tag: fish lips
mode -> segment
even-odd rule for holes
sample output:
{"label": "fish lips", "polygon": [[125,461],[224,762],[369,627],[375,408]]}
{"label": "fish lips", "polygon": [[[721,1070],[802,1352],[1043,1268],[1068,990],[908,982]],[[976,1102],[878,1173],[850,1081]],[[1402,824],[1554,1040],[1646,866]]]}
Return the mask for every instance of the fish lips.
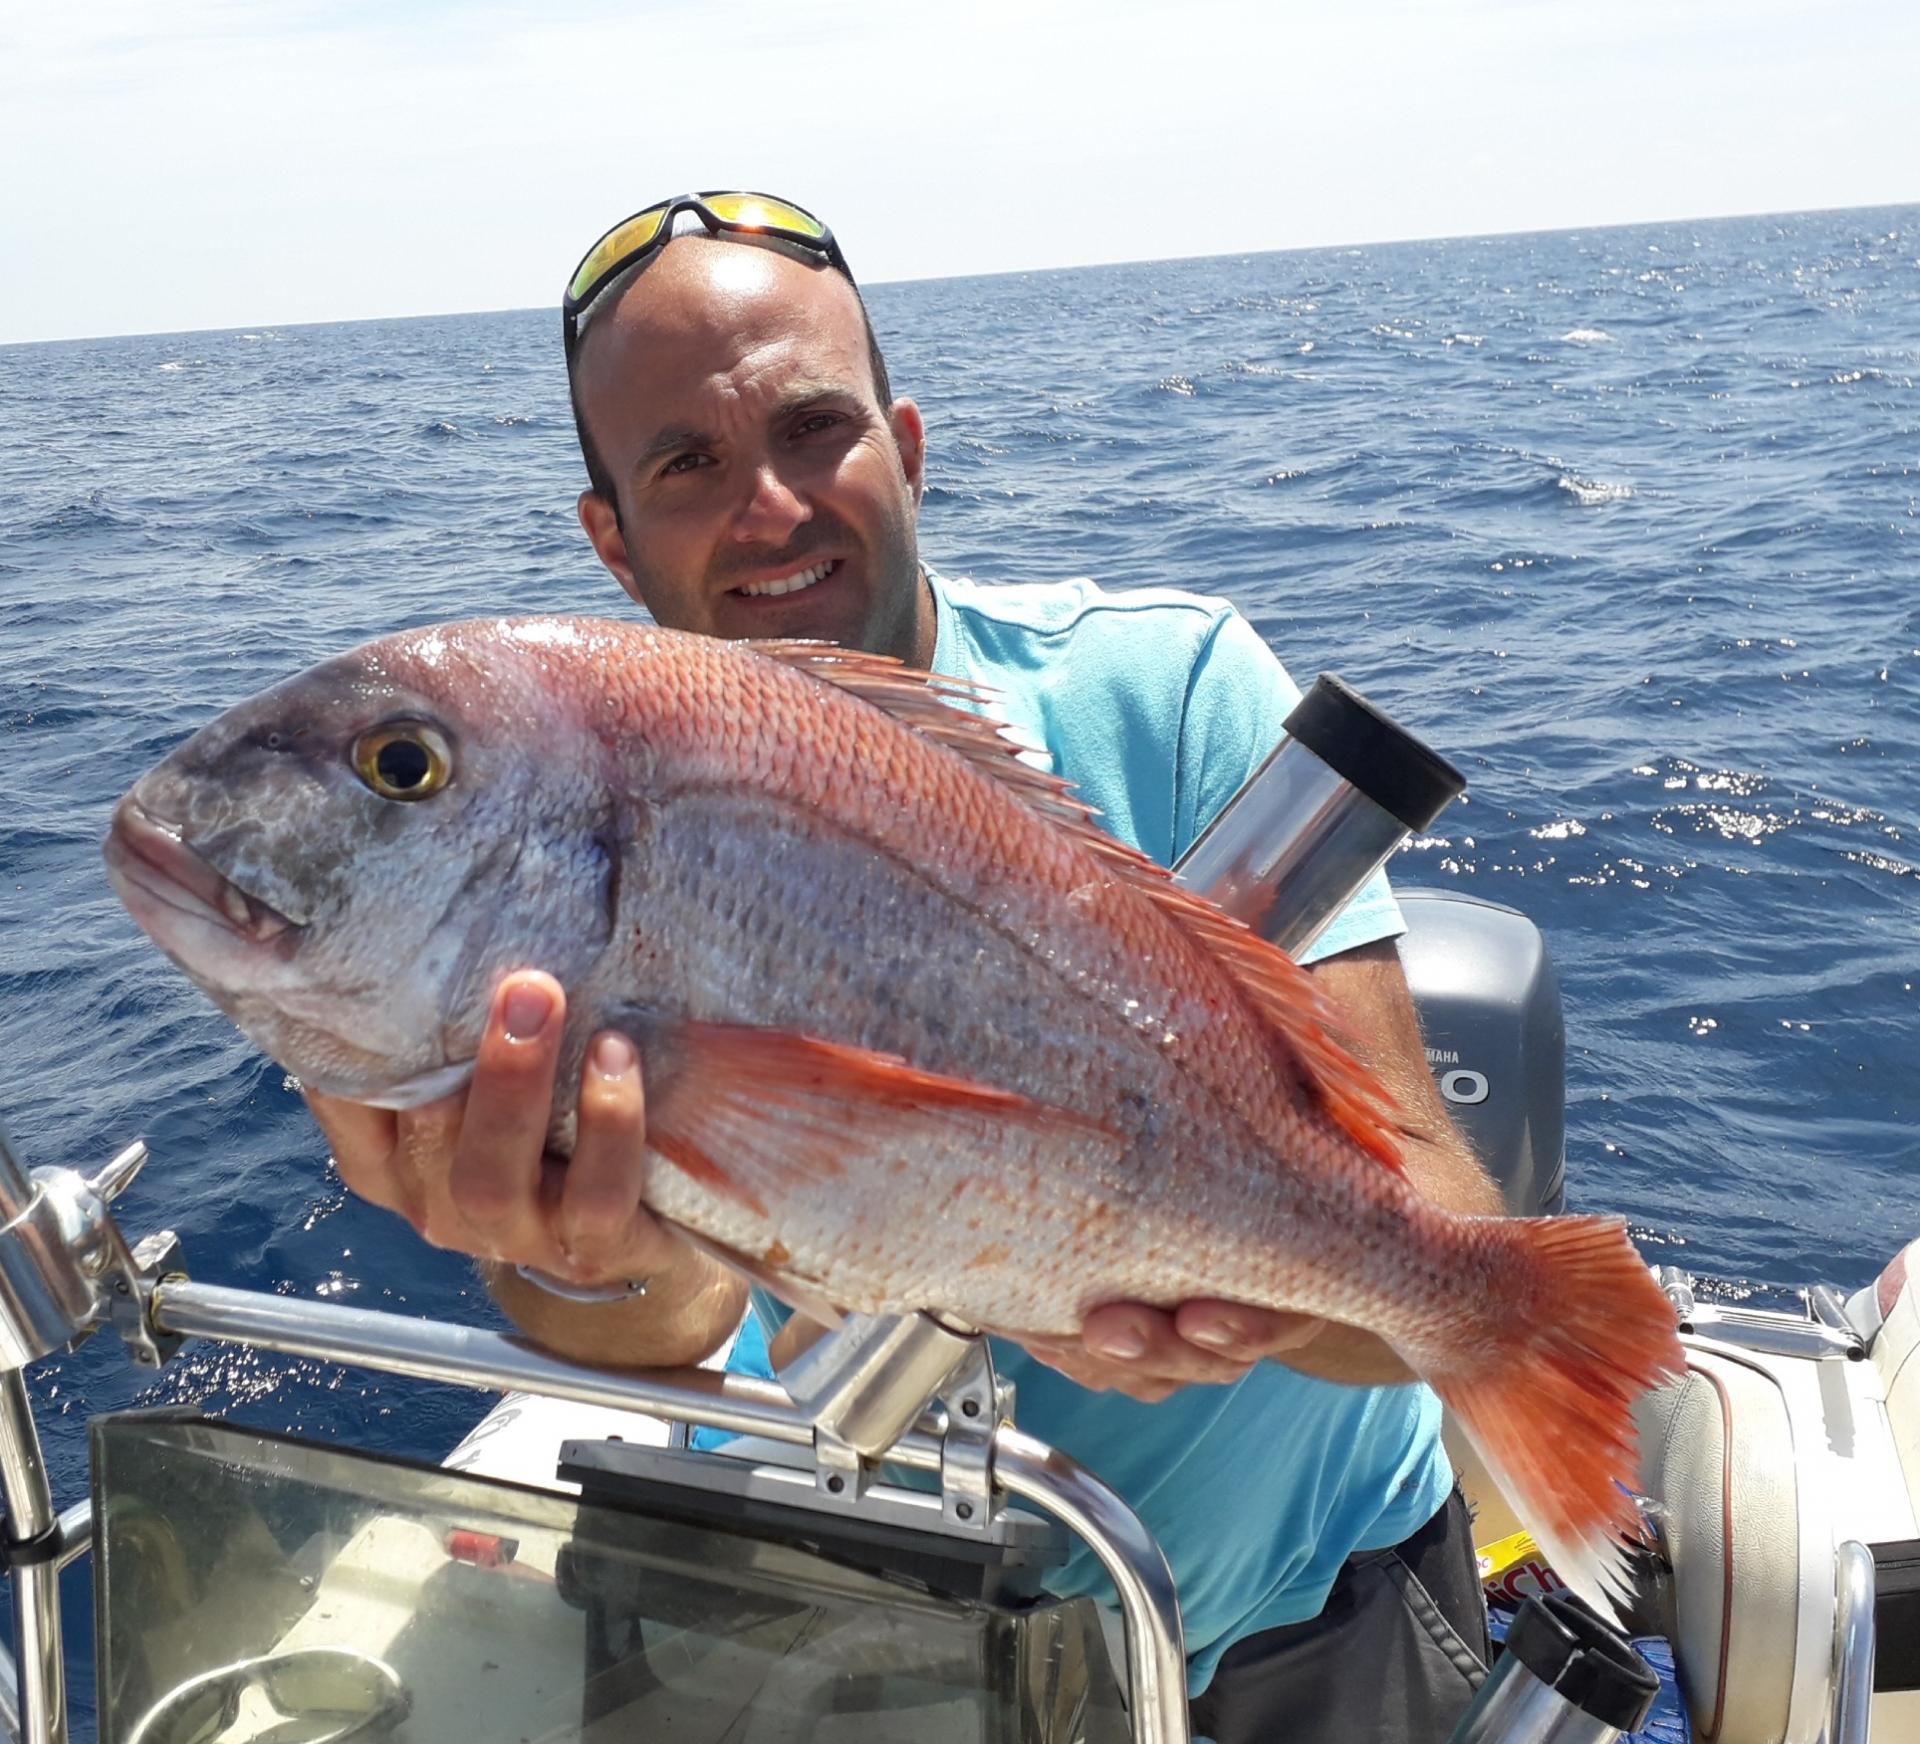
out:
{"label": "fish lips", "polygon": [[110,883],[137,923],[171,954],[200,968],[209,950],[222,956],[237,948],[247,955],[263,949],[284,960],[296,948],[302,923],[243,890],[187,844],[179,826],[148,811],[132,793],[120,800],[102,850]]}

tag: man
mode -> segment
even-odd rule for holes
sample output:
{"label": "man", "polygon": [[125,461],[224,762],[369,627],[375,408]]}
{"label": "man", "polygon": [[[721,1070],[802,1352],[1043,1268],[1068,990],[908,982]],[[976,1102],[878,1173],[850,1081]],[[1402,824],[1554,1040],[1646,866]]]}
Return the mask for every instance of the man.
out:
{"label": "man", "polygon": [[[661,624],[720,636],[823,637],[997,686],[1010,719],[1038,735],[1115,831],[1164,861],[1186,846],[1274,743],[1295,692],[1257,636],[1221,603],[1161,592],[1109,597],[1087,584],[994,590],[950,581],[921,564],[914,530],[924,477],[925,431],[913,401],[893,398],[865,311],[836,243],[808,213],[756,195],[670,201],[616,227],[583,261],[564,306],[571,393],[592,487],[578,499],[581,523],[605,567]],[[1226,1744],[1270,1736],[1444,1738],[1477,1681],[1486,1644],[1465,1521],[1437,1435],[1438,1402],[1369,1334],[1227,1303],[1191,1302],[1170,1313],[1119,1302],[1094,1311],[1080,1339],[999,1352],[1020,1387],[1022,1426],[1084,1458],[1141,1511],[1173,1561],[1187,1625],[1197,1730]],[[347,1182],[410,1219],[429,1240],[478,1254],[502,1307],[537,1340],[587,1361],[649,1364],[697,1361],[735,1330],[748,1286],[653,1221],[638,1201],[646,1095],[633,1043],[609,1032],[589,1049],[575,1149],[564,1167],[543,1157],[565,995],[531,968],[503,983],[465,1096],[401,1117],[312,1097]],[[1381,880],[1325,936],[1313,975],[1398,1100],[1410,1130],[1407,1172],[1435,1201],[1466,1211],[1497,1211],[1499,1199],[1450,1124],[1430,1078],[1392,938],[1401,925]],[[1092,1580],[1084,1558],[1061,1575],[1066,1591]],[[767,1326],[756,1315],[740,1343],[756,1353]],[[789,1347],[807,1335],[798,1318],[780,1336]]]}

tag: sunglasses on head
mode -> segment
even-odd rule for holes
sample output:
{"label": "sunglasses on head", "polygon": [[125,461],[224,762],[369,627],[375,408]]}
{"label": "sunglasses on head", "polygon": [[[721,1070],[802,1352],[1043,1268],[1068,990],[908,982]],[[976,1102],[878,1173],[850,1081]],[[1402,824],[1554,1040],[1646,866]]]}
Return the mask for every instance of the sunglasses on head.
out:
{"label": "sunglasses on head", "polygon": [[801,207],[772,195],[741,191],[713,191],[681,195],[650,206],[616,224],[590,248],[569,280],[562,307],[565,348],[569,361],[578,342],[582,316],[600,295],[633,265],[664,246],[672,237],[676,215],[690,210],[712,234],[766,235],[818,255],[852,282],[851,270],[827,226]]}

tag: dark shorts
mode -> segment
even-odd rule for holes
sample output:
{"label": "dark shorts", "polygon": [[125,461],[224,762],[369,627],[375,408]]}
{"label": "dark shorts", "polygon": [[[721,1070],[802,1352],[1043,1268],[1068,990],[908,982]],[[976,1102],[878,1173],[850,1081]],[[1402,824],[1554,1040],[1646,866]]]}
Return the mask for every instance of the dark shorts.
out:
{"label": "dark shorts", "polygon": [[1352,1556],[1337,1577],[1322,1612],[1313,1619],[1248,1636],[1226,1651],[1206,1691],[1190,1704],[1194,1734],[1221,1744],[1332,1744],[1334,1740],[1386,1744],[1443,1744],[1485,1676],[1489,1650],[1486,1615],[1464,1499],[1457,1488],[1429,1523],[1396,1547]]}

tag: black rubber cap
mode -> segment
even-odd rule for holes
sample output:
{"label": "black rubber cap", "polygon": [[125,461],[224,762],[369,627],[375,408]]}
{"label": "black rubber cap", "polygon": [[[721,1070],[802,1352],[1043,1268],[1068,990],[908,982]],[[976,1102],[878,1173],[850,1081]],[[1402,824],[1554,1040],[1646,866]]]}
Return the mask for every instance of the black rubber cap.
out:
{"label": "black rubber cap", "polygon": [[1466,786],[1464,775],[1333,674],[1323,673],[1286,719],[1286,732],[1412,831],[1423,831]]}
{"label": "black rubber cap", "polygon": [[1506,1634],[1505,1649],[1540,1680],[1591,1717],[1624,1733],[1639,1729],[1650,1711],[1659,1690],[1659,1676],[1622,1636],[1579,1599],[1565,1592],[1529,1598],[1522,1604]]}

